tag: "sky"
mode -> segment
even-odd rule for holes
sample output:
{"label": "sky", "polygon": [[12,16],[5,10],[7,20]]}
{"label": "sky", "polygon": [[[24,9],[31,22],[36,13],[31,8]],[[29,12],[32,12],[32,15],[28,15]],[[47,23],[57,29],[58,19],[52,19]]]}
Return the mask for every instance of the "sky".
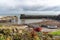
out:
{"label": "sky", "polygon": [[[21,12],[32,11],[32,12],[35,11],[40,11],[38,12],[43,11],[52,11],[57,12],[59,11],[60,12],[60,0],[0,0],[0,14],[4,14],[9,13],[7,14],[13,13],[11,14],[16,13],[17,14]],[[57,15],[58,14],[59,14],[58,12]],[[55,13],[55,14],[56,14],[56,13]]]}

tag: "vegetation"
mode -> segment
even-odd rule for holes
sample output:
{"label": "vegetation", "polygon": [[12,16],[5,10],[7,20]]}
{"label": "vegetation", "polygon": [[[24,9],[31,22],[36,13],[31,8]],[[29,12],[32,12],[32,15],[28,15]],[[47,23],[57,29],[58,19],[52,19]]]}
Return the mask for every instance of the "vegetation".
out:
{"label": "vegetation", "polygon": [[55,36],[60,36],[60,30],[52,32],[48,33]]}
{"label": "vegetation", "polygon": [[[21,32],[20,34],[19,31],[21,31],[21,30],[11,29],[0,29],[0,40],[53,40],[53,37],[56,36],[60,36],[60,31],[51,32],[47,33],[49,32],[44,32],[38,31],[40,30],[34,31],[37,29],[31,30],[22,29],[22,34]],[[18,31],[18,32],[17,32],[17,31]]]}

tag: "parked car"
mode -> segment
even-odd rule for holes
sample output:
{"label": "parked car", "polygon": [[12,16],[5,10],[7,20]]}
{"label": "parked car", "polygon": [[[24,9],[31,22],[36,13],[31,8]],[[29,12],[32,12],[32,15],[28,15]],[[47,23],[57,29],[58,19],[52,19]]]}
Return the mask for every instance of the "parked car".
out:
{"label": "parked car", "polygon": [[46,26],[51,29],[56,29],[58,27],[56,26],[50,25]]}
{"label": "parked car", "polygon": [[54,25],[41,25],[41,27],[49,28],[52,29],[56,29],[58,27]]}

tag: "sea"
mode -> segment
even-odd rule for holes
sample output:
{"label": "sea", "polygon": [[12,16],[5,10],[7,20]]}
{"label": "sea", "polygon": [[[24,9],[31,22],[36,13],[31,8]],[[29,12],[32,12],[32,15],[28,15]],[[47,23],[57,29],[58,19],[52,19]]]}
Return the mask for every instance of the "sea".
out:
{"label": "sea", "polygon": [[45,21],[41,19],[20,19],[20,22],[18,23],[23,24],[35,23]]}
{"label": "sea", "polygon": [[18,24],[25,24],[34,23],[43,21],[45,20],[39,19],[20,19],[20,14],[3,14],[5,15],[0,15],[0,18],[4,16],[17,16],[18,18]]}

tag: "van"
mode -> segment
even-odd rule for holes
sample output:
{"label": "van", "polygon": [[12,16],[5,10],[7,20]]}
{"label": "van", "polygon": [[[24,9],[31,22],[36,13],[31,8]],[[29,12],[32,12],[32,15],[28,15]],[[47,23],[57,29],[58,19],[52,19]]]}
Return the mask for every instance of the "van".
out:
{"label": "van", "polygon": [[58,27],[56,26],[50,25],[46,26],[50,29],[56,29]]}

